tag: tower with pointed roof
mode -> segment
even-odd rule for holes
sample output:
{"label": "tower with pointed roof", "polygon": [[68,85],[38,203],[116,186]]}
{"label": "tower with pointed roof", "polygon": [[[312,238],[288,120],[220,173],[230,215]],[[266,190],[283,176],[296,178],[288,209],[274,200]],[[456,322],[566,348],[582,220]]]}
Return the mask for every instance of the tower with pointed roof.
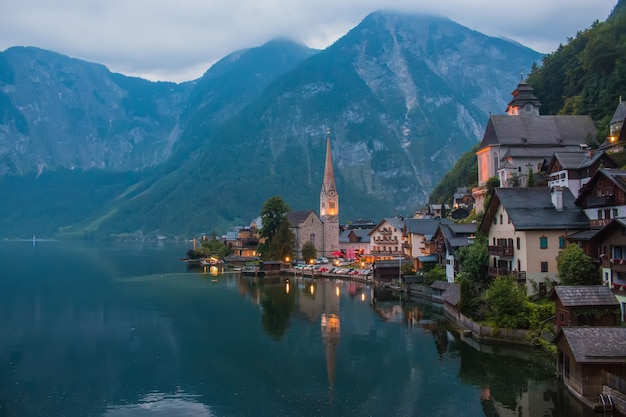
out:
{"label": "tower with pointed roof", "polygon": [[320,194],[320,217],[324,225],[324,237],[323,256],[331,256],[332,253],[340,250],[339,245],[339,199],[335,182],[332,158],[330,136],[330,131],[327,132],[326,155],[324,171],[324,176]]}
{"label": "tower with pointed roof", "polygon": [[513,98],[509,103],[507,107],[506,112],[508,115],[517,116],[539,115],[539,109],[542,105],[539,99],[534,95],[534,89],[527,84],[522,78],[520,82],[512,93]]}

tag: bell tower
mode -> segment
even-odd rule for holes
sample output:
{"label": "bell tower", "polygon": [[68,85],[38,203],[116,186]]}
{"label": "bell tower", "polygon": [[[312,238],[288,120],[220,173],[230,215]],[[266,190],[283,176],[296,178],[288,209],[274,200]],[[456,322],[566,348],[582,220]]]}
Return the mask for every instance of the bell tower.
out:
{"label": "bell tower", "polygon": [[338,241],[339,233],[339,208],[338,195],[335,182],[331,150],[330,137],[330,130],[327,131],[326,155],[324,171],[324,176],[320,194],[320,217],[324,227],[324,235],[323,256],[329,257],[332,253],[340,250]]}

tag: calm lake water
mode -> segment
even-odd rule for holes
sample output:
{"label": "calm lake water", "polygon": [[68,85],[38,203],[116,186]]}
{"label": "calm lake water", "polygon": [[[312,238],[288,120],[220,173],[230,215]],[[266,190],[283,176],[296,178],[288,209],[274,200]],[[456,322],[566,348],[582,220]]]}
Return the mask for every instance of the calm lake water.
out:
{"label": "calm lake water", "polygon": [[178,258],[185,255],[191,244],[58,242],[48,241],[27,242],[0,241],[0,417],[61,416],[74,417],[179,416],[522,416],[531,417],[588,415],[559,388],[551,360],[529,360],[528,352],[468,345],[448,328],[439,307],[417,300],[372,302],[372,289],[353,282],[292,278],[261,282],[234,274],[213,274],[189,270]]}

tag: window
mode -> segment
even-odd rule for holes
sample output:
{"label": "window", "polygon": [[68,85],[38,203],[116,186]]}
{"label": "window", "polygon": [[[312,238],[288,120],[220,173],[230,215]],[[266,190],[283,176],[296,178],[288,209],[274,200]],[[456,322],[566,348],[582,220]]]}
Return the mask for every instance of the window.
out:
{"label": "window", "polygon": [[548,262],[541,262],[541,272],[544,273],[548,272]]}
{"label": "window", "polygon": [[546,236],[541,236],[540,239],[540,249],[547,249],[548,247],[548,237]]}
{"label": "window", "polygon": [[494,216],[493,224],[496,225],[497,225],[497,217]]}
{"label": "window", "polygon": [[310,234],[310,240],[314,245],[315,241],[315,234]]}
{"label": "window", "polygon": [[516,242],[517,250],[520,250],[521,248],[521,241],[520,237],[517,237]]}
{"label": "window", "polygon": [[602,220],[603,211],[600,209],[601,210],[597,210],[597,218],[598,220]]}
{"label": "window", "polygon": [[559,239],[559,248],[562,249],[566,247],[566,240],[564,236],[560,236]]}
{"label": "window", "polygon": [[619,209],[615,208],[613,210],[613,218],[618,218],[618,210]]}
{"label": "window", "polygon": [[501,214],[499,215],[500,223],[501,224],[503,224],[503,215]]}

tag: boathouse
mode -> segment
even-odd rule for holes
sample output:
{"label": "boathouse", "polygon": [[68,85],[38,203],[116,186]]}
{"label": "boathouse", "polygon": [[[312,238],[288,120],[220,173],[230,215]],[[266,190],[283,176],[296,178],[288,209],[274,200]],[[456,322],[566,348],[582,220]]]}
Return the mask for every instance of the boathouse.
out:
{"label": "boathouse", "polygon": [[578,286],[556,286],[550,298],[555,301],[555,315],[557,330],[562,326],[616,326],[620,311],[620,306],[619,302],[609,287],[601,285],[595,285],[587,286],[582,285]]}
{"label": "boathouse", "polygon": [[568,390],[585,404],[592,408],[600,408],[606,404],[626,416],[626,327],[562,327],[555,340],[557,348],[557,376],[562,379]]}

